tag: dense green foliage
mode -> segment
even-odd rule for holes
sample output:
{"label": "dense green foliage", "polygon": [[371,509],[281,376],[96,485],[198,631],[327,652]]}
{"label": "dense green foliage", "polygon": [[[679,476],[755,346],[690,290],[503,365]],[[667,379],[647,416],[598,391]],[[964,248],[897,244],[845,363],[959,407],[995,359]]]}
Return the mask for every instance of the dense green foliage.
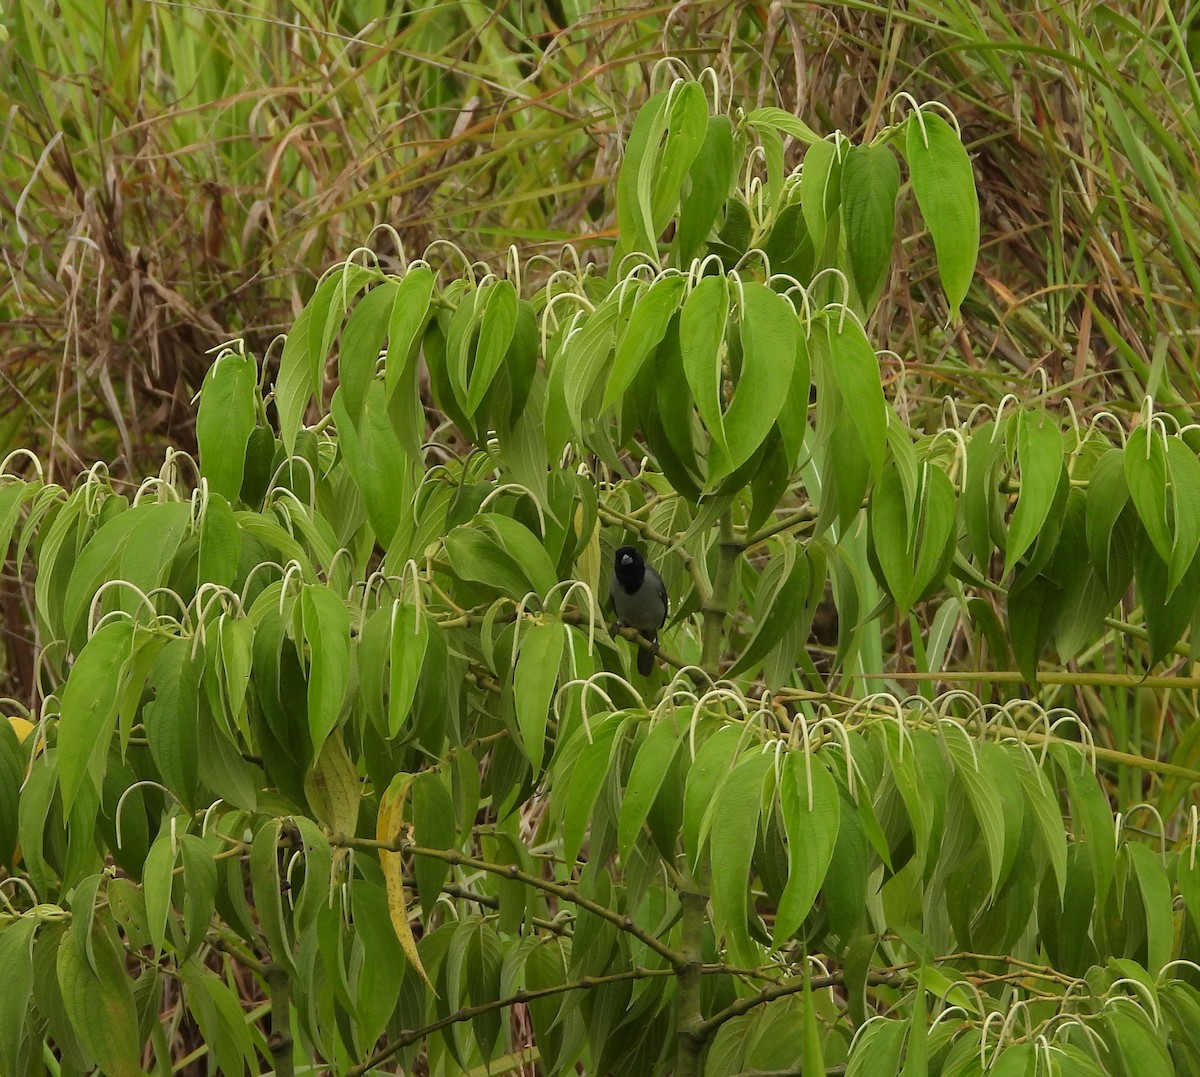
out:
{"label": "dense green foliage", "polygon": [[[620,234],[609,277],[567,266],[533,289],[514,260],[506,275],[448,277],[423,260],[391,275],[358,256],[325,275],[289,333],[267,398],[254,359],[232,345],[209,368],[197,414],[198,464],[177,453],[129,499],[96,467],[70,491],[38,478],[0,484],[0,543],[34,565],[42,708],[0,730],[4,771],[0,856],[15,866],[2,920],[5,1072],[42,1072],[52,1043],[64,1072],[170,1070],[173,1022],[193,1021],[220,1072],[292,1072],[317,1061],[349,1074],[424,1058],[435,1073],[538,1062],[544,1072],[724,1074],[763,1070],[970,1074],[992,1065],[1027,1073],[1191,1072],[1200,1065],[1194,846],[1145,841],[1112,813],[1095,768],[1105,759],[1179,783],[1195,771],[1099,747],[1079,717],[1020,699],[1001,705],[932,687],[955,660],[990,683],[996,656],[1010,654],[1031,685],[1048,650],[1070,660],[1097,643],[1131,584],[1141,603],[1149,662],[1161,662],[1193,636],[1200,527],[1200,461],[1149,406],[1135,430],[1072,427],[1038,400],[914,433],[886,400],[876,355],[863,329],[889,272],[903,160],[952,317],[968,290],[979,235],[973,172],[952,122],[912,103],[868,144],[821,137],[780,109],[714,113],[704,83],[678,81],[650,99],[633,126],[617,191]],[[632,629],[610,638],[603,609],[612,548],[632,537],[650,549],[675,602],[654,678],[629,680]],[[839,622],[831,655],[814,662],[809,631],[829,586]],[[884,657],[907,627],[920,694],[906,695]],[[423,371],[445,422],[429,441],[418,389]],[[243,1009],[246,974],[266,996],[261,1009]],[[785,136],[803,144],[800,167],[786,167]],[[170,1022],[159,1017],[168,990],[182,999]],[[327,399],[324,372],[333,357],[338,385]]]}
{"label": "dense green foliage", "polygon": [[[1,422],[0,481],[7,699],[0,753],[0,1073],[336,1072],[851,1073],[1200,1073],[1200,899],[1196,650],[1200,479],[1192,417],[1196,240],[1191,38],[1169,9],[1118,7],[1013,18],[1003,9],[696,3],[665,10],[580,12],[560,4],[335,5],[322,13],[12,2],[1,12],[0,93],[9,107],[0,178],[7,279],[0,283],[0,377],[20,402]],[[636,632],[611,633],[606,597],[614,547],[638,543],[666,579],[673,607],[653,677],[633,674]]]}

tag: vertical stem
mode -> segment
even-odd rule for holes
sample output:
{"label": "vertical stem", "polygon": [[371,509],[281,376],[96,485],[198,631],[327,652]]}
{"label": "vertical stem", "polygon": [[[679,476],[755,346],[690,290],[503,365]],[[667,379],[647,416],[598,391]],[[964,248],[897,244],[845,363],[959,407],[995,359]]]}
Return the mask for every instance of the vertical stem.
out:
{"label": "vertical stem", "polygon": [[735,564],[741,548],[735,540],[731,515],[727,512],[720,520],[720,531],[718,561],[711,594],[704,605],[702,666],[707,673],[715,678],[718,672],[718,665],[724,646],[724,624],[727,613],[729,589]]}
{"label": "vertical stem", "polygon": [[271,965],[266,972],[266,980],[271,1002],[271,1024],[268,1043],[276,1077],[294,1077],[293,1043],[291,1033],[290,983],[286,969],[278,965]]}
{"label": "vertical stem", "polygon": [[707,1040],[702,1030],[704,1017],[701,998],[702,960],[702,948],[707,898],[696,890],[688,889],[680,892],[682,911],[682,942],[681,951],[684,961],[679,972],[677,988],[676,1019],[678,1046],[678,1056],[674,1073],[676,1077],[701,1077],[703,1052]]}

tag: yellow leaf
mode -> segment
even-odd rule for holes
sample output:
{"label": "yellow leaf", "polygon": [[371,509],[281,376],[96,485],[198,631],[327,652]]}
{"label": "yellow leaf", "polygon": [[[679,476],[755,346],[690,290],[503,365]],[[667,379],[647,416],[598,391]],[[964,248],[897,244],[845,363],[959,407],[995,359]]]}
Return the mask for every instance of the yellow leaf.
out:
{"label": "yellow leaf", "polygon": [[23,743],[30,733],[36,729],[35,724],[22,717],[16,716],[10,716],[9,721],[12,728],[17,737],[18,741]]}
{"label": "yellow leaf", "polygon": [[[434,989],[422,964],[411,928],[404,895],[401,853],[380,849],[381,866],[384,874],[390,919],[406,958],[430,988]],[[400,836],[404,828],[404,807],[413,778],[408,775],[397,775],[381,799],[376,828],[376,839],[381,842],[391,842]]]}

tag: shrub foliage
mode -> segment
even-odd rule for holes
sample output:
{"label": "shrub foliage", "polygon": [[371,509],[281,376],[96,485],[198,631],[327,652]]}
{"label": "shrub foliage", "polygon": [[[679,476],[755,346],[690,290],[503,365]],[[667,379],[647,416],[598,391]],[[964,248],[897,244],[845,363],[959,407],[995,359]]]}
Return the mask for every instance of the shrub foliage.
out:
{"label": "shrub foliage", "polygon": [[[649,100],[631,130],[617,189],[619,238],[607,277],[566,257],[537,289],[515,257],[499,275],[415,261],[389,274],[364,250],[325,275],[288,334],[272,390],[239,342],[222,350],[205,377],[197,419],[198,460],[177,452],[130,496],[97,464],[68,489],[40,479],[0,479],[0,548],[34,567],[40,709],[0,725],[0,1073],[170,1072],[181,1027],[198,1027],[211,1070],[287,1074],[316,1063],[343,1074],[404,1070],[510,1072],[535,1061],[544,1072],[722,1074],[770,1072],[1152,1074],[1200,1071],[1199,869],[1181,805],[1191,768],[1098,745],[1079,715],[1000,692],[1049,682],[1114,626],[1154,664],[1191,654],[1200,571],[1200,463],[1186,438],[1148,403],[1131,434],[1118,422],[1081,427],[1036,396],[913,431],[885,396],[880,362],[865,328],[892,270],[898,207],[911,201],[934,250],[947,320],[956,320],[976,263],[980,222],[972,170],[952,116],[905,99],[868,144],[819,135],[781,109],[715,112],[704,82],[678,81]],[[632,540],[667,582],[673,608],[651,678],[632,673],[637,632],[607,625],[612,549]],[[1162,784],[1175,811],[1113,814],[1102,775],[1122,766]],[[976,690],[951,689],[955,665]]]}

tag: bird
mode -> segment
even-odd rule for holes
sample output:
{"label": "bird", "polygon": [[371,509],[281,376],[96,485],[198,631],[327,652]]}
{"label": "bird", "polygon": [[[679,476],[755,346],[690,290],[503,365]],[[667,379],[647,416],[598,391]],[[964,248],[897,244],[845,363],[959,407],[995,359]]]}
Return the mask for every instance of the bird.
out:
{"label": "bird", "polygon": [[634,546],[626,545],[616,550],[610,591],[613,607],[620,623],[634,629],[651,641],[652,646],[640,645],[636,667],[640,674],[647,677],[652,672],[657,651],[657,631],[665,622],[668,611],[668,598],[665,584],[657,571],[646,563],[642,554]]}

